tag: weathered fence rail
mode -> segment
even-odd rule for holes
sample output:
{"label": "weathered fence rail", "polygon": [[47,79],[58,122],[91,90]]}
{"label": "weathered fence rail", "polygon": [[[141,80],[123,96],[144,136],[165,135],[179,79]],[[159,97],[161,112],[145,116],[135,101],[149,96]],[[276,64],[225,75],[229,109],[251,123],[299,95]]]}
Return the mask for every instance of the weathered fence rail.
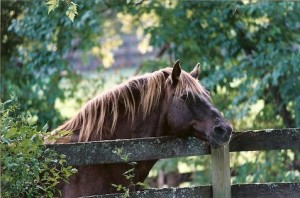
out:
{"label": "weathered fence rail", "polygon": [[[300,178],[298,183],[286,183],[254,184],[230,185],[230,172],[229,152],[288,149],[300,149],[300,129],[268,129],[262,130],[239,132],[235,132],[229,145],[216,150],[211,150],[209,145],[195,138],[186,138],[184,139],[172,137],[147,138],[124,140],[113,140],[97,142],[80,143],[48,145],[58,152],[65,155],[68,163],[74,165],[114,163],[123,162],[119,155],[113,153],[114,150],[122,148],[124,153],[129,153],[129,161],[136,161],[200,155],[211,155],[213,168],[212,177],[212,186],[202,186],[190,188],[176,188],[148,190],[132,193],[131,197],[227,197],[283,197],[287,198],[300,197]],[[104,196],[93,196],[96,197],[119,197],[116,195],[106,195]]]}
{"label": "weathered fence rail", "polygon": [[[300,183],[269,183],[267,184],[239,184],[231,186],[231,197],[234,198],[299,198],[300,192]],[[176,188],[152,189],[147,190],[138,192],[135,192],[130,195],[130,198],[175,198],[173,197],[180,198],[208,198],[213,197],[212,188],[211,186],[196,186],[198,187]],[[122,198],[121,194],[112,194],[108,195],[104,195],[90,196],[92,198]],[[221,196],[222,198],[225,196]]]}

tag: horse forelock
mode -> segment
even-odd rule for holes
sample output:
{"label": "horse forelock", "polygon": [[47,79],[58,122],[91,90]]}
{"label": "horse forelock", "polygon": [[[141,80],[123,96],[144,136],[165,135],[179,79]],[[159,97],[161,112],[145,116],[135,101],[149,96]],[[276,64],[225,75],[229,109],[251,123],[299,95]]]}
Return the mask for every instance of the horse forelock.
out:
{"label": "horse forelock", "polygon": [[[88,141],[92,135],[98,138],[97,140],[101,140],[105,137],[111,137],[115,130],[118,118],[120,115],[119,109],[120,101],[124,106],[124,110],[131,120],[132,124],[138,115],[137,112],[141,110],[144,119],[148,115],[158,106],[161,97],[166,90],[166,86],[168,86],[168,80],[165,79],[171,74],[172,70],[171,68],[166,68],[155,72],[132,78],[109,91],[97,96],[91,100],[82,108],[78,114],[64,124],[57,128],[58,131],[62,130],[77,131],[79,135],[79,141]],[[185,93],[190,93],[194,96],[199,95],[210,98],[208,94],[201,84],[187,73],[182,70],[178,84],[176,86],[174,98],[178,98]],[[138,100],[135,93],[138,92]],[[109,128],[109,130],[104,130],[104,128]]]}

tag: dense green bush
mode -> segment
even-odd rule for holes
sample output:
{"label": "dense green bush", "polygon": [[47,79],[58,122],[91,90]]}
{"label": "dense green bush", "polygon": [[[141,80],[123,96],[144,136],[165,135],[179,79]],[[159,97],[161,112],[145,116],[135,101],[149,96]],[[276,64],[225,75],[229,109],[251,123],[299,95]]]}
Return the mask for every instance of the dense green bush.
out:
{"label": "dense green bush", "polygon": [[43,131],[37,131],[36,126],[29,124],[27,117],[14,115],[16,114],[17,105],[14,105],[12,101],[8,101],[4,103],[1,103],[1,110],[0,114],[1,118],[1,138],[0,142],[1,154],[1,180],[2,196],[5,197],[53,197],[57,192],[56,188],[61,180],[67,181],[69,176],[77,170],[70,166],[66,166],[65,156],[59,155],[53,151],[47,148],[43,144]]}

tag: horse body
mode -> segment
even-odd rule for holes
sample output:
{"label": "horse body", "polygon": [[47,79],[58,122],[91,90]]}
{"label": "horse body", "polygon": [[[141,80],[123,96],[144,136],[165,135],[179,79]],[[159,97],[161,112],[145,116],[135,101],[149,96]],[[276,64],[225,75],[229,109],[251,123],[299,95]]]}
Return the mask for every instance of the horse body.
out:
{"label": "horse body", "polygon": [[[163,69],[148,75],[132,79],[113,90],[88,102],[76,116],[58,128],[57,130],[69,130],[74,133],[67,141],[71,142],[86,141],[91,141],[115,139],[126,139],[146,137],[157,137],[170,135],[181,136],[193,136],[206,141],[214,148],[216,148],[227,143],[230,139],[232,129],[215,107],[211,105],[209,96],[205,90],[196,79],[199,73],[199,68],[198,64],[191,73],[182,72],[178,61],[174,64],[173,69],[169,68]],[[129,186],[130,182],[122,174],[131,168],[127,163],[119,163],[117,164],[91,165],[81,166],[77,167],[78,173],[70,177],[69,184],[63,184],[62,189],[62,193],[64,197],[73,197],[104,194],[115,193],[116,189],[111,185],[114,184],[125,186]],[[155,160],[137,162],[135,166],[135,175],[133,179],[133,183],[143,182],[156,161]]]}

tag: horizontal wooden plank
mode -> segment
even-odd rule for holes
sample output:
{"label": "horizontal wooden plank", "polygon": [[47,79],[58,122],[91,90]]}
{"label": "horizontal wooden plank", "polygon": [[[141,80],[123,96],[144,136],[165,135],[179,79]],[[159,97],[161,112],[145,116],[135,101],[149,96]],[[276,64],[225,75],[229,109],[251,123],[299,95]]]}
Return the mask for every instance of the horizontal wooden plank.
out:
{"label": "horizontal wooden plank", "polygon": [[[300,192],[300,183],[269,183],[265,184],[246,184],[232,185],[232,198],[254,198],[252,197],[259,198],[299,198]],[[183,197],[192,198],[212,198],[212,186],[196,186],[198,187],[178,188],[151,189],[132,193],[130,195],[131,198],[153,198],[151,197],[160,198],[185,198]],[[121,198],[123,194],[112,194],[108,195],[101,195],[89,196],[89,198]]]}
{"label": "horizontal wooden plank", "polygon": [[48,147],[53,149],[57,152],[61,154],[65,154],[68,163],[74,165],[96,164],[111,163],[123,162],[119,155],[114,152],[118,149],[122,149],[124,154],[130,155],[128,161],[135,161],[150,160],[174,157],[209,154],[210,150],[209,145],[195,138],[186,138],[182,139],[173,137],[162,137],[160,138],[146,138],[126,140],[116,140],[97,142],[78,143],[64,144],[58,144],[48,145]]}
{"label": "horizontal wooden plank", "polygon": [[235,132],[230,143],[230,152],[237,151],[248,151],[267,150],[290,149],[300,149],[300,129],[262,129],[264,130],[259,130],[239,132]]}
{"label": "horizontal wooden plank", "polygon": [[254,198],[252,197],[259,198],[299,198],[300,196],[300,183],[267,183],[265,184],[245,184],[233,185],[232,188],[232,198]]}
{"label": "horizontal wooden plank", "polygon": [[[53,149],[59,153],[67,155],[67,163],[74,165],[96,164],[113,163],[123,162],[119,155],[116,154],[112,151],[119,149],[123,149],[123,153],[129,155],[129,161],[137,161],[159,159],[177,157],[201,155],[210,154],[210,149],[207,143],[205,143],[195,138],[190,137],[188,138],[162,137],[158,138],[145,138],[126,140],[113,140],[98,142],[77,143],[48,145],[48,147]],[[263,130],[240,132],[235,132],[230,143],[230,152],[239,151],[252,151],[261,150],[284,149],[300,149],[300,129],[271,129],[269,130]]]}
{"label": "horizontal wooden plank", "polygon": [[[195,187],[177,188],[173,188],[153,189],[147,189],[147,190],[130,193],[130,198],[208,198],[212,197],[212,187],[210,186],[199,186]],[[102,195],[88,196],[88,198],[123,198],[121,192],[116,194]]]}

